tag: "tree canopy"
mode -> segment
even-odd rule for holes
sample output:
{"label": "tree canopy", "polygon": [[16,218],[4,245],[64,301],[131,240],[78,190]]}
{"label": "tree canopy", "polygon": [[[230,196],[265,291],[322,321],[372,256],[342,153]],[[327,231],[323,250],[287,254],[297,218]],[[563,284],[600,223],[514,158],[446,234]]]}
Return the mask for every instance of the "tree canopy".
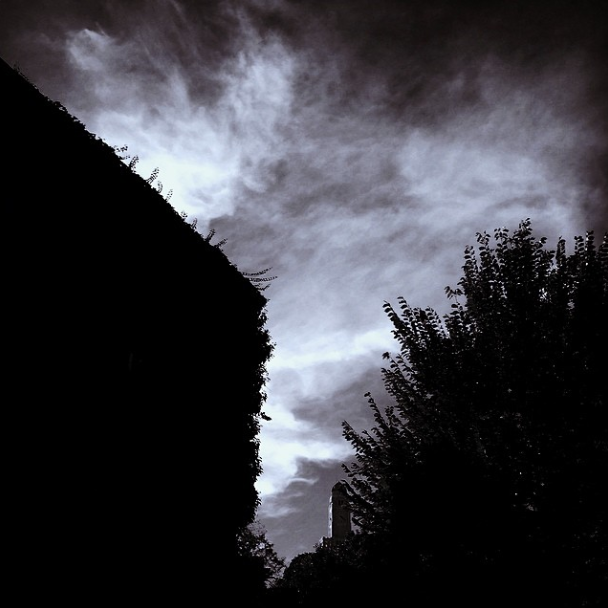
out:
{"label": "tree canopy", "polygon": [[401,298],[396,306],[384,304],[400,351],[396,356],[384,353],[388,364],[381,372],[392,404],[382,410],[372,395],[367,394],[376,425],[369,431],[358,432],[346,421],[343,434],[355,449],[355,462],[346,467],[355,522],[373,543],[359,565],[373,575],[376,584],[416,599],[466,599],[472,604],[492,601],[492,605],[517,601],[518,605],[589,606],[605,602],[608,577],[606,515],[608,508],[605,489],[608,476],[608,435],[605,368],[608,319],[608,234],[597,247],[593,232],[575,238],[573,251],[568,253],[565,240],[560,239],[555,250],[546,249],[546,238],[535,239],[529,219],[512,232],[503,228],[477,235],[477,246],[465,249],[463,275],[455,288],[445,288],[452,308],[442,319],[432,308],[414,308]]}

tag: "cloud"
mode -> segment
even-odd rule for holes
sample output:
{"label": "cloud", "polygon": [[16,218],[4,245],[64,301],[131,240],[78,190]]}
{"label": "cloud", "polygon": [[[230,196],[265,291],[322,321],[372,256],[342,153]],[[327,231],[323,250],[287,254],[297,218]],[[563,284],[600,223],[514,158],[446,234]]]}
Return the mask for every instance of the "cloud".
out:
{"label": "cloud", "polygon": [[332,486],[339,480],[345,477],[339,461],[316,457],[298,459],[295,475],[281,492],[266,499],[261,509],[260,514],[268,531],[268,536],[273,544],[278,555],[289,561],[298,554],[313,551],[315,546],[323,537],[328,535],[328,505]]}
{"label": "cloud", "polygon": [[[70,32],[66,42],[66,53],[80,91],[87,93],[69,100],[90,129],[114,145],[128,145],[131,154],[140,156],[139,172],[146,178],[156,166],[164,183],[174,190],[173,205],[206,222],[215,217],[233,214],[238,203],[236,189],[263,190],[265,180],[260,168],[273,162],[291,102],[289,80],[294,62],[278,42],[269,41],[261,45],[245,23],[240,25],[241,42],[214,72],[200,67],[205,65],[208,53],[182,58],[181,45],[169,45],[158,32],[158,26],[142,20],[131,37],[113,36],[103,31],[84,29]],[[213,90],[213,95],[201,95],[201,85],[193,89],[192,63],[196,63],[195,73]],[[178,10],[172,12],[173,30],[183,25],[183,17]],[[186,29],[181,39],[196,35]]]}
{"label": "cloud", "polygon": [[257,487],[266,498],[279,492],[297,475],[298,461],[303,458],[330,460],[340,460],[350,457],[351,447],[342,437],[341,423],[346,419],[353,424],[361,424],[362,420],[370,421],[366,413],[366,401],[363,396],[367,390],[379,386],[379,361],[372,361],[369,355],[349,358],[343,354],[341,360],[330,364],[321,362],[308,368],[285,365],[281,368],[272,369],[268,390],[274,396],[265,409],[272,420],[262,425],[260,451],[265,473],[258,481]]}
{"label": "cloud", "polygon": [[[448,304],[442,288],[458,283],[465,246],[474,242],[476,232],[503,226],[513,227],[530,215],[540,235],[546,235],[555,243],[566,227],[573,233],[586,230],[579,201],[595,197],[579,166],[603,140],[595,133],[593,120],[578,108],[588,76],[576,60],[549,65],[532,80],[511,72],[504,62],[494,58],[476,73],[476,102],[454,108],[438,120],[424,125],[396,119],[394,114],[373,103],[370,107],[338,108],[328,96],[325,85],[308,91],[304,101],[294,96],[292,106],[293,125],[287,125],[279,164],[272,167],[264,192],[242,191],[238,222],[222,217],[212,223],[221,234],[231,234],[227,248],[235,259],[256,267],[272,266],[277,278],[268,291],[270,328],[278,349],[269,366],[270,376],[268,410],[274,420],[263,427],[261,436],[264,473],[259,484],[266,505],[277,505],[273,497],[290,484],[300,460],[316,453],[321,458],[346,458],[333,405],[341,402],[354,378],[363,377],[370,383],[347,403],[354,412],[381,364],[380,352],[394,349],[390,329],[381,309],[382,302],[402,295],[415,304],[445,311]],[[296,63],[296,83],[302,63]],[[349,419],[347,406],[341,418]]]}

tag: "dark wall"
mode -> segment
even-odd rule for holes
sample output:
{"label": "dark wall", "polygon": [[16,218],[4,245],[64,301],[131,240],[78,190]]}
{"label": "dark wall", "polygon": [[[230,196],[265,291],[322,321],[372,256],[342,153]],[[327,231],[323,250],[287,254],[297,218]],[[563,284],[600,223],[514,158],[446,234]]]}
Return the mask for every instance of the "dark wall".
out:
{"label": "dark wall", "polygon": [[173,597],[179,589],[200,592],[225,568],[235,529],[253,515],[254,503],[256,414],[260,413],[263,366],[270,353],[264,324],[265,299],[221,252],[196,233],[150,185],[129,170],[107,145],[93,135],[59,105],[50,101],[4,63],[0,63],[2,140],[1,181],[3,404],[10,436],[10,506],[15,509],[16,563],[18,571],[48,572],[47,584],[64,592],[85,587],[90,596],[115,594],[119,586],[135,597]]}

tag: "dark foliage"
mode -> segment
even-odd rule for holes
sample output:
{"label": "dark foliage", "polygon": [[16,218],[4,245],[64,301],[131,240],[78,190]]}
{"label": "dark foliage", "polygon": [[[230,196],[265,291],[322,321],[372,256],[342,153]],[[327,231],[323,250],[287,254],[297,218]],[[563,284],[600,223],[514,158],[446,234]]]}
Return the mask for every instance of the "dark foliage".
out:
{"label": "dark foliage", "polygon": [[464,275],[456,289],[446,288],[453,310],[441,320],[433,310],[413,308],[403,299],[398,310],[385,304],[401,351],[383,371],[386,388],[394,403],[382,412],[370,394],[369,401],[377,426],[359,434],[346,422],[343,434],[356,450],[356,462],[347,468],[355,520],[371,543],[364,567],[373,579],[421,604],[461,600],[473,605],[598,606],[608,598],[607,528],[608,430],[605,371],[608,318],[608,238],[597,248],[592,234],[576,238],[572,254],[561,239],[555,251],[545,249],[545,239],[535,240],[528,220],[511,235],[506,229],[495,231],[493,248],[488,234],[478,234],[478,247],[465,250]]}
{"label": "dark foliage", "polygon": [[265,528],[257,521],[242,530],[238,536],[238,549],[236,574],[243,599],[250,605],[255,604],[263,604],[268,596],[268,590],[275,587],[285,567],[284,561],[277,555],[273,545],[267,538]]}
{"label": "dark foliage", "polygon": [[545,239],[535,240],[528,220],[511,234],[503,229],[495,231],[493,247],[488,234],[478,234],[478,247],[465,250],[464,274],[456,289],[446,288],[452,311],[441,320],[433,310],[412,308],[402,299],[398,310],[385,304],[400,351],[382,372],[392,405],[382,410],[368,394],[376,425],[369,431],[357,432],[345,421],[344,434],[356,451],[356,461],[346,468],[353,518],[360,530],[340,545],[320,545],[315,552],[296,557],[287,568],[281,584],[292,593],[292,605],[312,606],[333,598],[359,607],[386,602],[407,606],[544,606],[561,607],[604,606],[608,597],[607,529],[608,429],[605,370],[608,317],[608,237],[597,248],[592,234],[576,238],[571,254],[561,239],[555,251],[545,249]]}
{"label": "dark foliage", "polygon": [[90,133],[59,104],[50,101],[22,77],[0,61],[2,140],[1,238],[3,249],[3,397],[10,454],[8,494],[9,519],[19,541],[11,546],[11,561],[19,575],[26,578],[25,592],[44,589],[46,597],[79,598],[78,603],[92,603],[96,598],[129,603],[151,600],[180,605],[180,596],[196,602],[235,564],[238,532],[253,521],[259,498],[253,484],[261,471],[257,438],[264,399],[265,365],[273,350],[265,326],[265,297],[225,256],[180,217],[152,183],[157,175],[142,180],[108,145]]}
{"label": "dark foliage", "polygon": [[278,588],[292,593],[292,605],[319,605],[331,599],[340,599],[345,600],[351,597],[349,590],[357,586],[357,579],[359,575],[359,569],[356,561],[357,553],[354,545],[350,539],[348,543],[333,544],[326,542],[319,544],[313,552],[301,554],[295,557],[286,569],[279,583]]}

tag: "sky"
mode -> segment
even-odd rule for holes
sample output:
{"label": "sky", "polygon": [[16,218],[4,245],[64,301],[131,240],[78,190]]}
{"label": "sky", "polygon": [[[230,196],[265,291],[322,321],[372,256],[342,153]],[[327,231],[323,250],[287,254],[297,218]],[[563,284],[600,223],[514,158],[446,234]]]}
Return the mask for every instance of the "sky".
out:
{"label": "sky", "polygon": [[327,508],[331,486],[345,475],[340,466],[353,460],[351,446],[343,439],[341,424],[345,419],[360,431],[373,425],[364,394],[370,391],[381,406],[389,403],[381,382],[382,352],[398,350],[382,305],[403,296],[410,304],[448,312],[444,288],[460,279],[465,246],[475,243],[475,234],[504,226],[511,230],[528,217],[537,236],[547,236],[549,247],[592,229],[602,235],[608,228],[608,73],[602,57],[608,42],[600,1],[556,2],[411,0],[126,0],[0,0],[0,57],[23,72],[47,96],[60,102],[102,140],[140,158],[135,170],[147,178],[157,166],[164,194],[173,191],[169,202],[205,235],[212,229],[230,260],[244,272],[267,271],[267,326],[276,349],[268,365],[266,413],[271,417],[259,433],[263,472],[257,484],[261,499],[258,516],[279,556],[288,560],[313,548],[327,532]]}

